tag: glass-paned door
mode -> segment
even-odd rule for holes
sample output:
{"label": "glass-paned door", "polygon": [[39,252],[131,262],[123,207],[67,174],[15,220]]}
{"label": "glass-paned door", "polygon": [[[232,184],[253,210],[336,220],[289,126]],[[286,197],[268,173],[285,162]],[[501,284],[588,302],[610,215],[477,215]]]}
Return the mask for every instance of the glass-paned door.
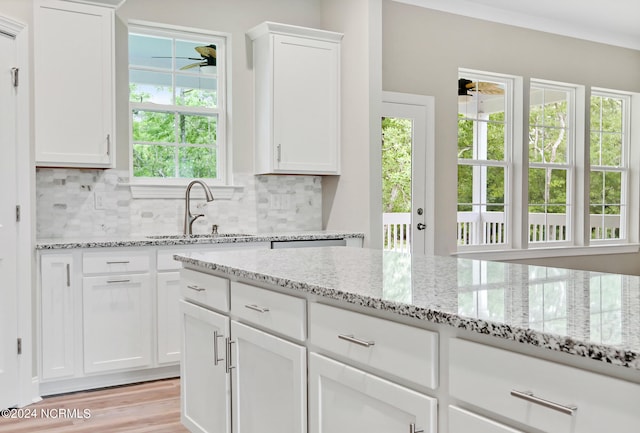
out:
{"label": "glass-paned door", "polygon": [[381,121],[382,133],[382,204],[383,250],[420,254],[425,253],[427,227],[426,220],[426,106],[384,102]]}

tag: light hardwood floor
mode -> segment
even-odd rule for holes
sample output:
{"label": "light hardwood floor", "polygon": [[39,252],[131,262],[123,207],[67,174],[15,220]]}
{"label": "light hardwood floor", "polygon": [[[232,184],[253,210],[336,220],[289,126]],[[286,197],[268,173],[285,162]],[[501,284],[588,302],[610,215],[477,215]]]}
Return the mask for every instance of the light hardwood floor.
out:
{"label": "light hardwood floor", "polygon": [[59,433],[77,433],[81,432],[102,433],[120,432],[135,433],[189,433],[180,423],[180,389],[179,378],[144,383],[49,397],[40,402],[15,411],[23,410],[24,416],[28,410],[35,418],[12,419],[0,418],[0,433],[31,433],[36,432]]}

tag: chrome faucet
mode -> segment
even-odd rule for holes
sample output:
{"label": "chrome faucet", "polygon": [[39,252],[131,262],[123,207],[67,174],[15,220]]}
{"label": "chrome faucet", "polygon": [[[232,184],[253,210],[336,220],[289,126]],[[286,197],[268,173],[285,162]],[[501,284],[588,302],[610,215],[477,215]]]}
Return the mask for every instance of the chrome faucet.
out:
{"label": "chrome faucet", "polygon": [[209,188],[204,181],[197,179],[190,182],[186,188],[185,195],[185,208],[184,231],[184,235],[191,235],[193,222],[198,218],[204,216],[203,214],[192,215],[190,211],[190,192],[192,187],[196,184],[200,184],[203,188],[205,193],[206,201],[210,202],[214,200],[214,198]]}

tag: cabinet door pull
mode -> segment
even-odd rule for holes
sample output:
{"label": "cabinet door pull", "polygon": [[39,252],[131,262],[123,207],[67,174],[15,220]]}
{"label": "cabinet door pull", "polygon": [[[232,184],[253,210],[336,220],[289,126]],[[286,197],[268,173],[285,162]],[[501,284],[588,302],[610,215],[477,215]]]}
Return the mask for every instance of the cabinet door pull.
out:
{"label": "cabinet door pull", "polygon": [[264,307],[260,307],[254,304],[249,304],[244,307],[260,313],[270,312],[269,308]]}
{"label": "cabinet door pull", "polygon": [[366,347],[370,347],[375,345],[375,341],[368,341],[356,338],[352,335],[339,334],[338,338],[361,346]]}
{"label": "cabinet door pull", "polygon": [[67,287],[70,287],[71,284],[70,279],[70,265],[68,262],[66,265],[66,283]]}
{"label": "cabinet door pull", "polygon": [[106,153],[108,157],[110,154],[111,145],[111,141],[110,134],[107,134],[106,140],[107,142],[107,151]]}
{"label": "cabinet door pull", "polygon": [[219,359],[218,338],[224,338],[224,335],[218,333],[218,331],[214,331],[214,345],[213,349],[214,353],[214,365],[216,366],[220,364],[218,363],[224,360],[220,357]]}
{"label": "cabinet door pull", "polygon": [[420,429],[418,430],[416,429],[416,425],[415,423],[411,423],[409,426],[409,433],[424,433],[424,429]]}
{"label": "cabinet door pull", "polygon": [[195,291],[200,292],[207,290],[203,287],[200,287],[196,285],[187,285],[187,289],[188,288]]}
{"label": "cabinet door pull", "polygon": [[131,281],[130,279],[118,279],[116,280],[106,280],[107,284],[120,283],[127,283]]}
{"label": "cabinet door pull", "polygon": [[226,348],[226,373],[230,373],[233,368],[234,370],[235,366],[232,366],[231,351],[232,353],[232,344],[236,344],[236,341],[233,341],[229,338],[225,338]]}
{"label": "cabinet door pull", "polygon": [[127,260],[123,260],[125,261],[108,261],[105,263],[109,265],[114,264],[128,264],[131,262]]}
{"label": "cabinet door pull", "polygon": [[277,161],[278,163],[281,162],[281,144],[278,144],[277,147]]}
{"label": "cabinet door pull", "polygon": [[565,405],[553,402],[536,396],[530,391],[521,391],[513,390],[509,393],[514,397],[522,399],[526,401],[546,407],[560,412],[571,416],[574,415],[578,408],[574,405]]}

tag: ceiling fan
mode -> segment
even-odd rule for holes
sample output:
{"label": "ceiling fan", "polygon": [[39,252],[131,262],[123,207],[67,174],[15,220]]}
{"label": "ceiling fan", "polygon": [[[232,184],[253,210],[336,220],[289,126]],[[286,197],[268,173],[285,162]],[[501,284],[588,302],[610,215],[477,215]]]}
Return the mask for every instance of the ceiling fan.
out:
{"label": "ceiling fan", "polygon": [[[217,62],[216,63],[217,55],[216,50],[216,46],[212,44],[205,46],[198,46],[193,48],[202,56],[200,58],[192,57],[174,57],[180,59],[196,60],[197,62],[186,65],[180,68],[180,70],[186,70],[198,67],[212,66],[216,66]],[[174,58],[172,57],[162,57],[154,56],[154,58]]]}
{"label": "ceiling fan", "polygon": [[458,97],[472,97],[474,94],[469,92],[475,92],[487,95],[500,95],[504,94],[504,89],[500,85],[496,83],[476,81],[468,80],[470,79],[460,78],[458,81]]}

